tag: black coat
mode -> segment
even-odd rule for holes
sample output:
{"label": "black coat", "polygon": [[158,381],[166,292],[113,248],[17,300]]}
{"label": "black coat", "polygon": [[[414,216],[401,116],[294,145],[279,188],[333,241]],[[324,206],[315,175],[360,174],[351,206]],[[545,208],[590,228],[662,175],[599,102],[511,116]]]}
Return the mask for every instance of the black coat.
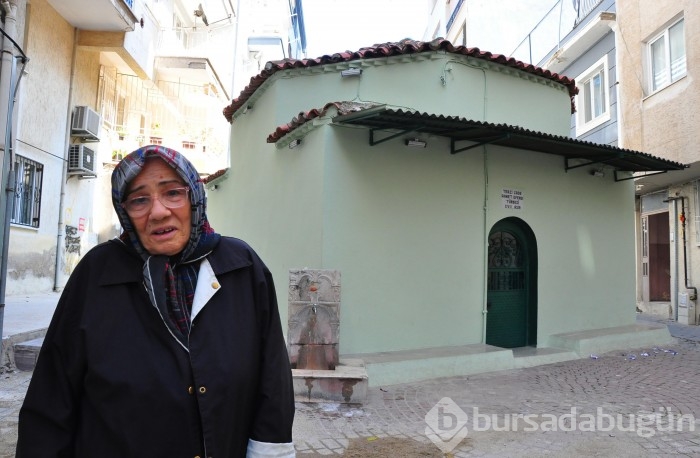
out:
{"label": "black coat", "polygon": [[244,457],[249,438],[262,442],[291,443],[294,406],[291,374],[271,274],[251,248],[239,239],[222,237],[218,246],[207,258],[221,286],[194,319],[189,339],[189,352],[177,342],[150,301],[143,285],[142,260],[132,255],[117,241],[104,242],[86,254],[71,276],[61,297],[44,341],[24,403],[20,411],[17,457],[204,457]]}

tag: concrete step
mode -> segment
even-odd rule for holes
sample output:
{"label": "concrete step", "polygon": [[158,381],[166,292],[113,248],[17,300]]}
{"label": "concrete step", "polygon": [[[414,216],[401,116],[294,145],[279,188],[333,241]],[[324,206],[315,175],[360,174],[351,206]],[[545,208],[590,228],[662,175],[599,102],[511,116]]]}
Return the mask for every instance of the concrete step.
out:
{"label": "concrete step", "polygon": [[34,369],[44,338],[41,337],[30,340],[13,344],[13,363],[16,368],[21,371],[31,371]]}
{"label": "concrete step", "polygon": [[520,368],[524,368],[556,363],[579,359],[579,355],[573,351],[566,349],[547,347],[523,347],[512,349],[515,367]]}
{"label": "concrete step", "polygon": [[619,349],[638,348],[653,345],[665,345],[675,342],[667,326],[653,323],[639,323],[631,325],[574,332],[553,335],[549,337],[548,346],[570,350],[576,352],[579,356],[584,357],[594,354],[599,354]]}
{"label": "concrete step", "polygon": [[[11,335],[5,335],[2,340],[2,357],[0,365],[12,370],[17,369],[15,353],[16,346],[20,346],[21,360],[20,364],[25,368],[24,370],[32,371],[34,366],[31,362],[29,367],[26,363],[33,359],[35,363],[38,352],[47,330],[46,328],[35,329],[35,330],[19,332]],[[36,356],[32,356],[26,355],[27,351],[37,352]],[[37,343],[39,348],[28,348],[31,347],[36,347]],[[24,357],[29,356],[29,361]]]}
{"label": "concrete step", "polygon": [[514,368],[513,352],[509,349],[480,344],[420,349],[413,350],[358,354],[347,357],[363,359],[368,374],[370,387],[377,387],[396,384],[414,382],[441,377],[456,376],[495,371]]}

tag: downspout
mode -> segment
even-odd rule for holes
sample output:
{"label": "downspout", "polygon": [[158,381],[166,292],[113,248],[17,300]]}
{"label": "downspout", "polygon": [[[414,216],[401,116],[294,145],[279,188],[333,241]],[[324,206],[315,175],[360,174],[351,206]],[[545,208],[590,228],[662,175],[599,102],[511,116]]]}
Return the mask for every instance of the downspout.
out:
{"label": "downspout", "polygon": [[684,258],[684,272],[685,288],[693,290],[693,294],[688,299],[695,301],[697,298],[697,288],[688,284],[687,261],[686,229],[685,231],[686,223],[685,213],[686,203],[688,198],[685,196],[681,196],[680,199],[682,199],[682,205],[680,218],[682,229],[683,252]]}
{"label": "downspout", "polygon": [[[3,0],[1,5],[6,15],[5,22],[5,27],[10,34],[2,36],[2,60],[0,60],[0,102],[0,111],[3,107],[7,107],[5,122],[6,131],[3,142],[1,146],[3,155],[2,168],[3,175],[0,178],[0,182],[5,182],[5,178],[9,173],[9,167],[8,162],[12,160],[8,151],[9,139],[7,133],[8,126],[10,126],[12,117],[10,109],[12,99],[8,96],[11,90],[11,82],[14,76],[14,58],[11,51],[7,45],[8,37],[16,36],[16,22],[11,10],[10,4],[7,0]],[[9,241],[5,236],[2,241],[2,255],[0,269],[0,367],[5,364],[4,358],[5,350],[2,340],[4,325],[5,295],[6,285],[7,257]],[[10,206],[8,200],[10,196],[8,183],[6,190],[7,197],[5,201],[6,208]],[[6,232],[3,227],[3,233],[9,233],[9,224],[9,220],[3,220],[4,226],[8,228]],[[7,60],[5,59],[6,55],[11,57]],[[11,100],[6,101],[5,97]]]}
{"label": "downspout", "polygon": [[78,34],[80,32],[75,27],[74,32],[73,50],[69,86],[66,120],[67,119],[65,139],[64,156],[62,168],[58,215],[56,254],[54,270],[54,280],[53,291],[60,291],[60,278],[61,264],[62,242],[64,230],[64,210],[68,167],[68,158],[70,146],[70,138],[72,119],[73,89],[76,66]]}
{"label": "downspout", "polygon": [[[675,224],[676,232],[677,230],[678,219],[681,223],[681,232],[683,247],[684,281],[685,290],[692,290],[693,294],[688,299],[693,301],[697,300],[697,288],[688,284],[687,261],[687,253],[686,230],[685,231],[686,223],[685,210],[688,197],[684,196],[680,196],[678,197],[670,197],[663,202],[667,202],[674,201],[674,208],[676,215],[678,214],[677,207],[677,201],[681,199],[681,212]],[[678,319],[678,302],[676,302],[674,317],[676,322]],[[677,256],[676,258],[676,266],[677,264]]]}
{"label": "downspout", "polygon": [[488,236],[489,236],[487,224],[488,208],[488,165],[487,146],[483,144],[483,162],[484,184],[483,218],[483,255],[484,277],[482,299],[482,344],[486,343],[487,320],[488,308]]}
{"label": "downspout", "polygon": [[675,236],[674,241],[674,281],[672,294],[675,300],[674,315],[674,321],[678,322],[678,307],[679,301],[678,290],[679,280],[678,282],[679,268],[678,255],[679,255],[677,235],[679,234],[679,228],[678,226],[679,216],[677,204],[677,200],[673,200],[674,206],[674,232]]}
{"label": "downspout", "polygon": [[[0,108],[6,104],[6,112],[0,114],[5,126],[5,134],[2,141],[2,176],[0,180],[5,186],[5,212],[2,231],[2,257],[0,261],[0,341],[2,337],[4,322],[5,297],[7,278],[9,245],[10,225],[13,207],[15,190],[15,179],[13,167],[13,157],[12,138],[14,105],[20,81],[26,64],[29,60],[15,40],[16,32],[16,4],[3,0],[0,4],[5,13],[5,28],[2,32],[2,64],[0,68]],[[16,78],[18,57],[14,55],[13,45],[21,55],[22,67],[18,78]],[[0,342],[0,366],[4,364],[4,351]]]}
{"label": "downspout", "polygon": [[678,243],[677,236],[679,232],[678,224],[679,216],[677,204],[678,198],[669,197],[662,202],[673,202],[673,210],[674,227],[673,234],[675,234],[673,244],[674,252],[674,264],[673,268],[674,278],[672,295],[674,299],[674,321],[678,322],[678,266],[679,262],[678,257]]}

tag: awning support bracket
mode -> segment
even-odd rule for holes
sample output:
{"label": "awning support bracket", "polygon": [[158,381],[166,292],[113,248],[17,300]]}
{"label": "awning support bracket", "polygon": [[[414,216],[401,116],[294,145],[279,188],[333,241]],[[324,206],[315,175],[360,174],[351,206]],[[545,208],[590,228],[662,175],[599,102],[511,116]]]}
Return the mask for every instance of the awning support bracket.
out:
{"label": "awning support bracket", "polygon": [[466,147],[456,149],[456,140],[453,138],[450,139],[450,152],[452,155],[475,148],[480,146],[497,142],[506,139],[510,137],[510,133],[503,133],[503,134],[480,141],[478,141],[474,144]]}
{"label": "awning support bracket", "polygon": [[393,139],[407,134],[411,132],[418,132],[422,130],[422,127],[418,126],[410,128],[389,136],[375,140],[375,134],[374,136],[375,131],[385,130],[377,128],[375,129],[370,128],[369,131],[369,138],[370,136],[369,143],[371,147],[376,145]]}
{"label": "awning support bracket", "polygon": [[628,177],[620,178],[618,175],[619,170],[615,170],[614,174],[615,178],[615,182],[630,180],[631,179],[642,178],[655,175],[666,173],[668,171],[659,171],[651,173],[646,173],[643,175],[633,175]]}
{"label": "awning support bracket", "polygon": [[[585,162],[585,163],[574,165],[569,165],[570,158],[565,157],[565,171],[567,172],[570,170],[578,168],[583,167],[589,166],[597,164],[604,164],[612,160],[618,159],[622,157],[622,155],[614,155],[616,156],[609,157],[601,160]],[[574,158],[577,160],[581,160],[581,158]]]}

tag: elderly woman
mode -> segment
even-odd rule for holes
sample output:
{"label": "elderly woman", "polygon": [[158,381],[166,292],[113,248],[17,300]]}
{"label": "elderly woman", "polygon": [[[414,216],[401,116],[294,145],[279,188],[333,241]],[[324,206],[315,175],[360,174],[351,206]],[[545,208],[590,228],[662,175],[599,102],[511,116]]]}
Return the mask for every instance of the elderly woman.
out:
{"label": "elderly woman", "polygon": [[61,456],[92,457],[293,457],[292,431],[294,404],[291,375],[271,274],[255,252],[241,240],[221,236],[212,230],[205,215],[205,192],[197,171],[181,154],[165,147],[148,146],[133,152],[118,164],[112,175],[112,200],[124,231],[120,238],[96,246],[82,258],[65,287],[46,336],[19,418],[18,457]]}

